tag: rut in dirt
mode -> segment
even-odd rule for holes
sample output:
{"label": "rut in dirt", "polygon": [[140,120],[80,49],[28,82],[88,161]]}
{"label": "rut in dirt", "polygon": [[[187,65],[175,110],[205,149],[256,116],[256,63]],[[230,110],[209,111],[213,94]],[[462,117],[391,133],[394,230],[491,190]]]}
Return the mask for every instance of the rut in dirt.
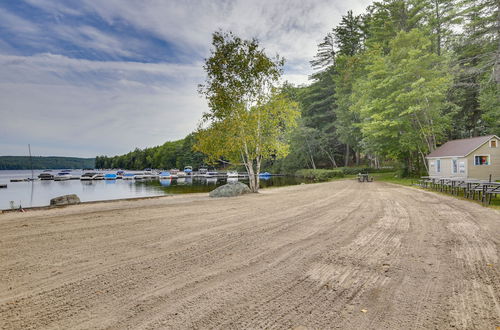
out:
{"label": "rut in dirt", "polygon": [[124,203],[97,204],[89,208],[82,206],[56,210],[0,215],[0,275],[0,327],[8,329],[35,328],[134,328],[145,329],[168,328],[271,328],[289,329],[301,326],[310,329],[338,328],[397,329],[403,328],[472,329],[494,328],[500,324],[500,277],[498,265],[500,230],[500,212],[468,202],[416,189],[381,183],[360,183],[346,180],[327,183],[265,190],[261,193],[234,198],[212,200],[199,195]]}

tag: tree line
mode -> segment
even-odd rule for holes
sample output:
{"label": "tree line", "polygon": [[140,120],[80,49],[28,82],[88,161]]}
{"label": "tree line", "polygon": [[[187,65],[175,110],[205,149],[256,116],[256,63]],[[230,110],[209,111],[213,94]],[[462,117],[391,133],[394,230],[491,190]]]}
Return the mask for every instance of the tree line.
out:
{"label": "tree line", "polygon": [[447,140],[500,133],[500,3],[495,0],[384,0],[371,4],[362,15],[354,15],[351,10],[342,18],[340,24],[332,29],[318,46],[318,51],[311,63],[316,70],[309,87],[288,87],[289,95],[301,104],[302,112],[301,123],[291,136],[290,154],[277,165],[282,168],[308,168],[345,166],[363,163],[377,167],[382,162],[395,161],[402,166],[406,174],[414,175],[426,173],[425,155]]}
{"label": "tree line", "polygon": [[94,168],[95,164],[95,159],[93,158],[59,157],[49,157],[35,156],[31,158],[27,156],[0,156],[0,170],[25,170],[33,168],[34,169],[71,169]]}
{"label": "tree line", "polygon": [[[96,166],[137,169],[148,167],[162,168],[181,167],[185,165],[199,166],[205,162],[224,164],[239,161],[248,169],[288,173],[304,168],[332,168],[359,165],[375,167],[388,164],[401,166],[405,175],[418,175],[426,172],[425,156],[447,140],[490,134],[500,134],[500,3],[496,0],[384,0],[375,2],[359,16],[350,11],[345,14],[338,25],[325,35],[311,64],[315,71],[308,86],[296,86],[286,83],[278,88],[274,85],[284,63],[279,56],[274,59],[263,54],[256,39],[242,40],[230,33],[214,32],[212,56],[204,61],[208,79],[200,88],[211,109],[202,120],[209,125],[181,140],[166,143],[162,146],[134,151],[122,156],[96,158]],[[291,117],[290,125],[279,119],[285,115]],[[296,107],[300,113],[300,120],[294,113]],[[268,128],[261,123],[273,123]]]}
{"label": "tree line", "polygon": [[196,141],[193,133],[183,139],[175,141],[169,141],[160,146],[142,149],[136,148],[135,150],[123,155],[114,156],[110,157],[106,156],[96,156],[95,163],[96,168],[117,168],[135,170],[142,170],[146,168],[165,169],[180,168],[181,170],[185,166],[191,166],[197,168],[203,165],[205,156],[199,152],[193,151],[193,146]]}

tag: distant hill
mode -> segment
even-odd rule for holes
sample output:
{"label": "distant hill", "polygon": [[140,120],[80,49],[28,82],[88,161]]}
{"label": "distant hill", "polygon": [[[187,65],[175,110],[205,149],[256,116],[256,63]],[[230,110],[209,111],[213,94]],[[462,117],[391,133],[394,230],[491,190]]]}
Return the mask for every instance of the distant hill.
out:
{"label": "distant hill", "polygon": [[[33,165],[33,169],[67,169],[90,168],[95,168],[95,158],[60,157],[40,157],[32,157]],[[30,160],[29,156],[0,156],[0,170],[16,170],[31,169]]]}

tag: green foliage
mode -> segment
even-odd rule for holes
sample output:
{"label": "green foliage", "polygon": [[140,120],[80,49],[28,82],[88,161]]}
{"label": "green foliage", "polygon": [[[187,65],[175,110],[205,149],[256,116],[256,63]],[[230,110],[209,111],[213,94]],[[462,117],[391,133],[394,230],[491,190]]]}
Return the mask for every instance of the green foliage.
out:
{"label": "green foliage", "polygon": [[344,177],[344,173],[340,170],[334,169],[336,170],[318,169],[301,169],[303,170],[298,170],[295,174],[295,176],[303,178],[310,179],[316,181],[326,181],[330,179],[336,178],[340,178]]}
{"label": "green foliage", "polygon": [[149,168],[166,169],[177,168],[181,169],[185,166],[191,166],[197,168],[203,165],[205,156],[198,152],[193,151],[193,146],[196,142],[193,134],[189,134],[185,139],[175,141],[167,142],[160,146],[142,149],[137,149],[124,155],[114,156],[115,157],[100,156],[96,157],[96,168],[117,168],[133,170],[141,170],[145,168]]}
{"label": "green foliage", "polygon": [[[268,58],[256,40],[243,40],[230,33],[214,33],[212,54],[205,64],[207,79],[199,91],[207,97],[211,111],[204,115],[204,126],[200,129],[198,149],[204,151],[212,162],[228,161],[240,165],[245,164],[247,170],[257,173],[256,165],[262,163],[263,168],[274,173],[292,173],[303,168],[322,169],[353,165],[376,168],[386,164],[396,165],[400,170],[399,176],[413,176],[426,173],[424,156],[446,140],[488,134],[500,134],[500,34],[498,28],[499,0],[379,0],[370,5],[363,14],[356,16],[350,10],[323,38],[311,63],[316,71],[309,86],[296,87],[286,84],[278,91],[276,87],[284,62],[279,56]],[[145,167],[149,164],[195,164],[202,161],[202,155],[183,149],[182,156],[173,156],[181,146],[167,145],[163,153],[136,151],[116,163]],[[360,167],[343,171],[358,174]],[[270,133],[256,133],[261,129],[271,129]],[[298,109],[303,117],[295,123]],[[281,123],[277,120],[280,115],[285,120]]]}
{"label": "green foliage", "polygon": [[[59,157],[32,157],[33,169],[71,169],[94,168],[95,164],[95,159],[93,158]],[[0,170],[20,170],[31,169],[30,157],[26,156],[0,156]]]}
{"label": "green foliage", "polygon": [[394,172],[394,168],[390,167],[381,168],[361,167],[343,167],[338,169],[341,170],[343,174],[348,175],[356,175],[360,173],[381,173]]}
{"label": "green foliage", "polygon": [[352,95],[353,105],[350,109],[359,114],[362,120],[361,127],[363,137],[363,143],[371,150],[379,154],[405,161],[410,153],[414,153],[423,157],[436,148],[437,143],[442,140],[444,133],[449,126],[448,118],[443,113],[449,106],[446,100],[446,92],[451,85],[452,77],[449,73],[446,58],[433,53],[430,39],[419,30],[414,29],[409,32],[401,32],[389,43],[391,50],[387,55],[376,49],[366,53],[368,64],[366,68],[369,74],[365,78],[358,80],[354,86]]}
{"label": "green foliage", "polygon": [[198,90],[207,98],[210,109],[203,117],[205,126],[200,127],[196,135],[197,141],[195,149],[206,154],[209,162],[215,162],[224,159],[235,165],[244,164],[250,179],[250,189],[254,192],[258,191],[261,162],[265,159],[286,157],[289,147],[286,138],[290,129],[296,126],[296,120],[300,114],[296,102],[290,100],[287,95],[276,88],[281,74],[284,60],[278,56],[273,59],[268,57],[260,47],[257,39],[244,40],[230,33],[217,32],[213,34],[211,57],[205,60],[204,68],[207,74],[206,82]]}

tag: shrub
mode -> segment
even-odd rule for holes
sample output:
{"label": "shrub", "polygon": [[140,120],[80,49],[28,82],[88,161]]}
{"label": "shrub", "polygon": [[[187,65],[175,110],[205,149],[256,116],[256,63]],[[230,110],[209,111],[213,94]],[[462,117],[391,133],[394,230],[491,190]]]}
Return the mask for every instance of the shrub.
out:
{"label": "shrub", "polygon": [[344,168],[340,168],[340,169],[344,175],[355,175],[361,173],[384,173],[393,172],[395,169],[391,167],[382,168],[376,169],[377,168],[363,167],[342,167]]}
{"label": "shrub", "polygon": [[337,169],[330,170],[324,169],[303,169],[296,172],[295,176],[303,178],[310,179],[316,181],[326,181],[333,178],[340,178],[344,177],[344,173],[341,170]]}

